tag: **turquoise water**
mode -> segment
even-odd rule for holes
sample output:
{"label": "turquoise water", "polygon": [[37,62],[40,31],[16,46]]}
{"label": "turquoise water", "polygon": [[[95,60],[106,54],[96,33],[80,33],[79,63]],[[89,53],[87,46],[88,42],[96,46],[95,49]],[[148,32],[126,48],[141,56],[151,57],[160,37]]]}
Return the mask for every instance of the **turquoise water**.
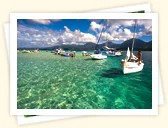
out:
{"label": "turquoise water", "polygon": [[123,75],[120,63],[121,59],[125,56],[117,57],[109,57],[105,60],[92,60],[87,57],[81,56],[81,53],[77,53],[77,56],[74,58],[62,57],[46,51],[42,51],[39,53],[18,53],[18,71],[17,78],[18,76],[17,91],[17,105],[18,109],[72,109],[96,109],[100,108],[107,109],[151,109],[152,107],[152,53],[150,52],[143,52],[143,58],[145,65],[143,71],[137,73],[131,74]]}

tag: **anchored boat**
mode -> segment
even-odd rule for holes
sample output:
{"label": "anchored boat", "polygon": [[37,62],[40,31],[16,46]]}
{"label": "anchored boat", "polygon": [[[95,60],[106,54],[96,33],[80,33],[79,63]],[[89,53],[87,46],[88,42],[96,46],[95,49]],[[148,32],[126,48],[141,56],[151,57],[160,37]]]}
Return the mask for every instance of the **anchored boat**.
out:
{"label": "anchored boat", "polygon": [[[123,61],[122,59],[123,73],[126,74],[138,72],[142,70],[144,66],[144,63],[140,62],[138,62],[138,58],[132,53],[130,51],[128,46],[128,48],[126,57]],[[131,59],[130,57],[131,54]]]}
{"label": "anchored boat", "polygon": [[[98,49],[93,53],[95,54],[90,55],[91,58],[95,60],[102,60],[107,58],[107,56],[102,54],[102,52]],[[102,27],[102,29],[100,35],[97,42],[97,46],[98,48],[98,44],[102,35],[103,29]]]}
{"label": "anchored boat", "polygon": [[91,55],[90,55],[92,59],[96,60],[100,60],[105,59],[108,57],[105,55],[101,55],[103,54],[99,51],[95,51],[95,53]]}
{"label": "anchored boat", "polygon": [[106,50],[107,57],[108,56],[121,56],[122,54],[121,50],[117,50],[116,48],[110,48],[107,46],[107,42],[106,45],[102,48],[105,50]]}
{"label": "anchored boat", "polygon": [[121,56],[122,55],[121,51],[114,50],[110,50],[106,52],[107,56]]}
{"label": "anchored boat", "polygon": [[133,37],[132,48],[131,53],[128,46],[126,57],[124,60],[123,58],[121,62],[122,62],[123,73],[126,74],[138,72],[143,70],[144,64],[141,59],[142,56],[141,51],[138,51],[138,56],[140,57],[136,57],[133,53],[133,51],[135,40],[135,35],[137,23],[136,19],[135,21],[134,32]]}

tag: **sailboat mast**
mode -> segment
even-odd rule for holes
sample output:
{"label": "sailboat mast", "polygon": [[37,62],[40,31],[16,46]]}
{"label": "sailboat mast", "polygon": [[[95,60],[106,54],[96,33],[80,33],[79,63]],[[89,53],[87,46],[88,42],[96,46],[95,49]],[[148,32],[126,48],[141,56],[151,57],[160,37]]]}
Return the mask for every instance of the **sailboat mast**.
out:
{"label": "sailboat mast", "polygon": [[134,31],[133,38],[132,49],[131,51],[133,54],[133,50],[135,41],[135,36],[137,23],[137,20],[135,20]]}
{"label": "sailboat mast", "polygon": [[[96,46],[98,47],[98,44],[101,38],[103,30],[105,29],[103,27],[100,34],[100,35],[98,39],[97,44]],[[97,49],[97,48],[96,48],[96,49]]]}
{"label": "sailboat mast", "polygon": [[[100,32],[100,35],[97,42],[97,45],[96,46],[98,47],[98,44],[100,40],[101,39],[102,33],[103,31],[106,31],[107,28],[107,23],[106,24],[105,26],[102,26],[101,32]],[[105,22],[105,21],[104,21]],[[106,22],[107,22],[107,21]]]}
{"label": "sailboat mast", "polygon": [[100,34],[100,35],[98,39],[97,44],[98,44],[102,35],[102,33],[104,29],[103,27]]}

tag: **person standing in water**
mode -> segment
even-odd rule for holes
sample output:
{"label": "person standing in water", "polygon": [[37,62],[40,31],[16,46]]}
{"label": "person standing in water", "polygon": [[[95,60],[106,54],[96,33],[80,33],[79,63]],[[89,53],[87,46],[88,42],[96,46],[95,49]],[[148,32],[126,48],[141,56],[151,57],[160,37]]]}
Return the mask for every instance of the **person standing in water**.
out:
{"label": "person standing in water", "polygon": [[142,58],[142,53],[140,49],[137,53],[138,63],[138,65],[141,64]]}

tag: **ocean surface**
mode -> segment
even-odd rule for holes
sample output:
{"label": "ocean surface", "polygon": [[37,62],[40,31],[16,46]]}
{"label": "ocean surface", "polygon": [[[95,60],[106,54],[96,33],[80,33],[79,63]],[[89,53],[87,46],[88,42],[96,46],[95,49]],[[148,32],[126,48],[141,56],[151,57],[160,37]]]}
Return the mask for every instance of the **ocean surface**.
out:
{"label": "ocean surface", "polygon": [[17,72],[17,108],[20,109],[151,109],[152,107],[152,52],[146,51],[142,52],[143,56],[144,68],[141,72],[130,74],[124,75],[122,71],[121,64],[121,59],[125,58],[125,51],[122,57],[109,57],[105,60],[92,60],[88,57],[83,57],[79,51],[75,58],[64,57],[45,51],[41,51],[38,53],[18,53]]}

